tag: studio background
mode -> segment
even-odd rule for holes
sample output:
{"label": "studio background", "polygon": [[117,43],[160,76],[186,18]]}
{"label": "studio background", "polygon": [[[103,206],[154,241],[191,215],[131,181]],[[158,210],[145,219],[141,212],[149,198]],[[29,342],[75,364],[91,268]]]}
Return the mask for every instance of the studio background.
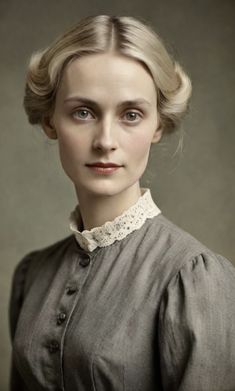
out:
{"label": "studio background", "polygon": [[[1,47],[0,76],[1,80],[0,109],[1,216],[1,237],[0,292],[1,296],[0,343],[1,358],[0,373],[0,391],[7,391],[11,350],[9,334],[8,309],[12,274],[16,265],[24,255],[32,250],[42,248],[70,234],[68,218],[77,201],[73,185],[64,173],[60,164],[56,140],[48,140],[40,128],[29,125],[22,106],[27,63],[32,52],[49,45],[58,35],[85,16],[92,14],[113,14],[140,17],[149,22],[162,38],[168,49],[182,65],[192,80],[193,90],[189,111],[181,127],[174,135],[164,138],[152,147],[148,168],[140,183],[144,187],[150,187],[154,199],[164,215],[176,224],[193,235],[215,252],[223,255],[235,264],[235,207],[234,203],[235,195],[234,175],[235,171],[235,136],[234,121],[235,53],[234,49],[235,31],[235,2],[231,0],[187,0],[121,1],[94,1],[86,2],[71,0],[20,0],[0,0],[0,33]],[[179,140],[184,133],[183,149],[180,153]]]}

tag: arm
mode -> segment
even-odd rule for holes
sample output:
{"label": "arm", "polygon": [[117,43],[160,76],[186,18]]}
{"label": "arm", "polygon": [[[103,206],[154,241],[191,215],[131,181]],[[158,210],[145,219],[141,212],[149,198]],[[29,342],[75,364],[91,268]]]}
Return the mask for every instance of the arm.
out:
{"label": "arm", "polygon": [[159,331],[158,336],[163,387],[164,391],[235,391],[235,269],[229,261],[219,255],[209,253],[199,255],[185,264],[173,278],[168,285],[161,302],[159,317]]}
{"label": "arm", "polygon": [[[10,337],[12,345],[13,346],[15,331],[16,331],[17,323],[23,301],[24,297],[24,289],[26,274],[29,266],[30,260],[30,254],[28,254],[20,261],[14,271],[11,287],[10,298],[8,310],[10,334]],[[16,367],[14,360],[14,349],[11,354],[11,358],[9,384],[9,391],[28,391]]]}

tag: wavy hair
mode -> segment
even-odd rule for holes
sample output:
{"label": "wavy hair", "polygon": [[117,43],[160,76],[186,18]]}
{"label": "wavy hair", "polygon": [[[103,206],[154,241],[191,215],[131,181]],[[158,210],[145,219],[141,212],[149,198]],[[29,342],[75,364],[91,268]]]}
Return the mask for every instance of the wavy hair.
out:
{"label": "wavy hair", "polygon": [[155,85],[157,96],[157,109],[159,113],[163,133],[171,133],[176,129],[185,113],[187,112],[189,99],[191,95],[192,87],[190,79],[180,65],[168,52],[159,36],[147,23],[133,17],[125,16],[98,15],[85,17],[81,21],[55,40],[48,48],[34,52],[31,56],[28,66],[26,78],[25,92],[23,104],[30,124],[42,124],[43,118],[52,114],[54,109],[56,95],[65,66],[76,58],[90,54],[112,52],[121,54],[139,61],[151,75]]}

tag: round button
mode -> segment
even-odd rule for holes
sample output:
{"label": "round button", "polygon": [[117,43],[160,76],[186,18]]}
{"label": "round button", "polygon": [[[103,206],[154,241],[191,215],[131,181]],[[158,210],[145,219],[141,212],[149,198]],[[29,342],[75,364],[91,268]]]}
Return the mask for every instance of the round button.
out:
{"label": "round button", "polygon": [[82,258],[79,262],[80,265],[84,267],[88,266],[90,262],[90,258],[88,257],[84,258]]}
{"label": "round button", "polygon": [[53,353],[59,350],[59,343],[56,341],[54,340],[50,342],[48,346],[48,349],[50,353]]}
{"label": "round button", "polygon": [[66,291],[67,295],[71,295],[75,293],[77,290],[77,288],[75,287],[70,286],[66,288]]}
{"label": "round button", "polygon": [[62,312],[58,314],[57,317],[57,324],[59,325],[63,323],[66,318],[66,314],[63,312]]}

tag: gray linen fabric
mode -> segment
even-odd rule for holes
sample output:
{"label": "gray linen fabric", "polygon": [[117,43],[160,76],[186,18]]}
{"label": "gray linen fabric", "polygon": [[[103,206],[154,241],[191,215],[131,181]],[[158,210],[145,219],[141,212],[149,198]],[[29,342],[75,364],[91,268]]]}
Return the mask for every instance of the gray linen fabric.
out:
{"label": "gray linen fabric", "polygon": [[213,252],[195,238],[177,226],[161,214],[146,220],[142,227],[109,246],[96,249],[90,253],[81,248],[73,235],[45,248],[33,251],[20,260],[14,272],[9,309],[9,318],[12,342],[11,391],[41,391],[45,390],[88,391],[235,391],[235,269],[229,260]]}

